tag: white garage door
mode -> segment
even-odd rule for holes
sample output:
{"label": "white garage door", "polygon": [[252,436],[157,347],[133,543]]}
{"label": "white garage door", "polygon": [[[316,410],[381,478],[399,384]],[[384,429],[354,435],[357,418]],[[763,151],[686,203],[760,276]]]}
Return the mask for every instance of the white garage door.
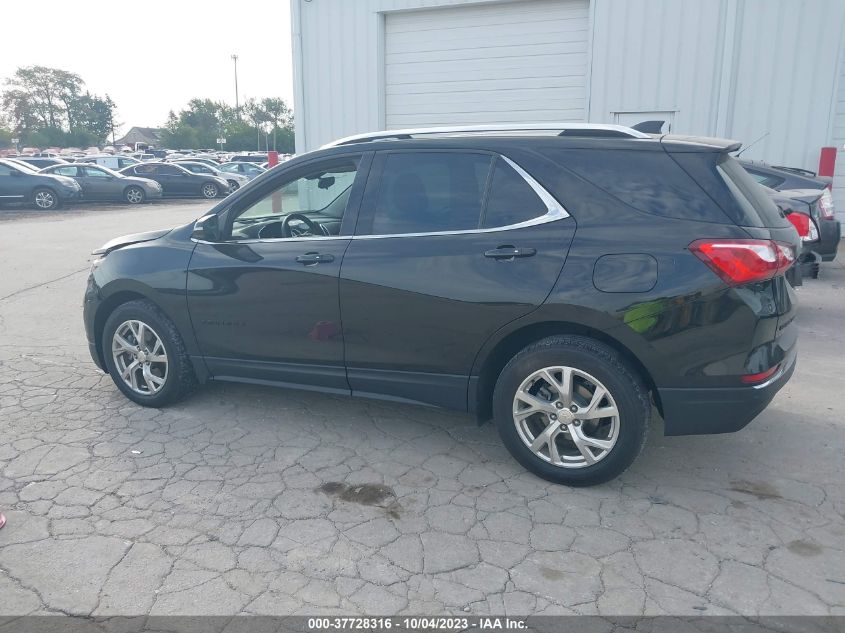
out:
{"label": "white garage door", "polygon": [[540,121],[585,121],[588,23],[588,0],[526,0],[520,1],[386,14],[385,30],[385,121],[387,129],[453,124],[502,123]]}

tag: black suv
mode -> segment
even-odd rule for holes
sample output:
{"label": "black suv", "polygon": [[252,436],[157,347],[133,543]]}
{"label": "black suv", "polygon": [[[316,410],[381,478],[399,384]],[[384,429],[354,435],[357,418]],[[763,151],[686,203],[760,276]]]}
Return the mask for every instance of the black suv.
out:
{"label": "black suv", "polygon": [[547,480],[583,486],[609,480],[628,467],[642,448],[654,405],[664,419],[667,436],[739,431],[761,412],[792,375],[796,359],[795,295],[783,275],[795,258],[796,231],[730,154],[739,144],[715,139],[649,136],[618,126],[571,125],[558,134],[540,126],[497,134],[495,128],[391,132],[352,137],[296,158],[264,174],[220,203],[193,225],[117,238],[98,250],[85,294],[84,317],[92,357],[130,400],[154,407],[173,401],[208,379],[270,384],[465,410],[495,422],[506,447],[521,464]]}

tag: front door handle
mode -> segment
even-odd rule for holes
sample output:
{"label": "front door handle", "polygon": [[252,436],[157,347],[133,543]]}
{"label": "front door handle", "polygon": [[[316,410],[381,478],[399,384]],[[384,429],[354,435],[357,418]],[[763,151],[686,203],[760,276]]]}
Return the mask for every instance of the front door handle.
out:
{"label": "front door handle", "polygon": [[521,258],[534,256],[536,253],[536,249],[532,248],[520,248],[509,245],[505,245],[485,252],[483,256],[490,258],[500,260],[512,260],[516,258]]}
{"label": "front door handle", "polygon": [[310,252],[303,255],[300,255],[295,258],[297,262],[307,266],[310,265],[315,265],[321,263],[328,263],[334,261],[334,256],[330,254],[323,254],[314,252]]}

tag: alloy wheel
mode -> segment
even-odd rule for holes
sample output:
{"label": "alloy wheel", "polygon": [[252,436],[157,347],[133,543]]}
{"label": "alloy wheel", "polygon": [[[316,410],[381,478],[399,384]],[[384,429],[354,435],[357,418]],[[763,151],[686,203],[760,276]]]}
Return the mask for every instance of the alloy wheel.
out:
{"label": "alloy wheel", "polygon": [[562,468],[581,468],[593,465],[608,456],[618,440],[620,424],[618,408],[610,390],[596,378],[587,372],[567,366],[545,367],[532,373],[520,385],[513,399],[513,419],[520,439],[539,459]]}
{"label": "alloy wheel", "polygon": [[144,197],[143,193],[140,189],[132,187],[126,191],[126,198],[129,203],[134,204],[138,204],[142,202]]}
{"label": "alloy wheel", "polygon": [[213,198],[217,196],[217,188],[214,184],[208,183],[203,186],[202,191],[204,196],[207,198]]}
{"label": "alloy wheel", "polygon": [[35,204],[39,209],[46,210],[52,209],[56,203],[55,195],[51,192],[42,190],[37,192],[34,199]]}
{"label": "alloy wheel", "polygon": [[112,352],[115,366],[119,375],[126,385],[135,392],[142,395],[152,395],[161,390],[167,380],[169,363],[162,340],[150,326],[138,320],[130,320],[121,324],[115,331],[112,341]]}

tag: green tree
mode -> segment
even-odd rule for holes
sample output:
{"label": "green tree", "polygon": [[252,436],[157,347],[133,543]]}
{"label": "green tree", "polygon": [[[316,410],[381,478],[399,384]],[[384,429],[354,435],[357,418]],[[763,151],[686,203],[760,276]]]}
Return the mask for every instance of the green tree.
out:
{"label": "green tree", "polygon": [[205,99],[193,99],[177,114],[171,111],[165,125],[164,141],[166,146],[173,148],[194,148],[215,147],[217,138],[224,136],[227,140],[225,148],[234,151],[260,148],[269,146],[269,135],[273,134],[274,144],[281,151],[293,151],[292,114],[282,99],[271,98],[261,100],[249,99],[241,107],[241,117],[226,103]]}

